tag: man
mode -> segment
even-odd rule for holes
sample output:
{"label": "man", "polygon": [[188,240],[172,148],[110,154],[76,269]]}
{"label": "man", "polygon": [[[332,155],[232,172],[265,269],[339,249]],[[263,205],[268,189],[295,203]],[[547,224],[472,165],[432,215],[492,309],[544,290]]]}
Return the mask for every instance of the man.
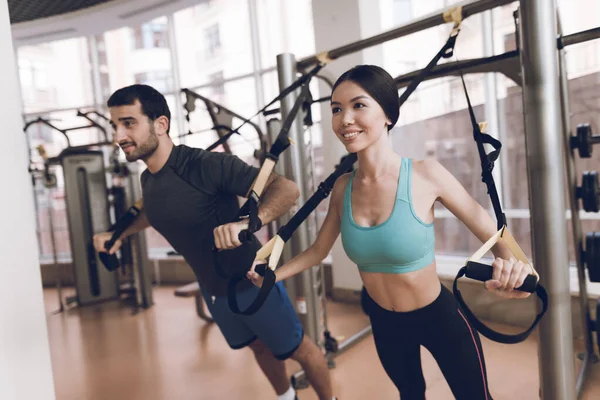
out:
{"label": "man", "polygon": [[[246,196],[258,173],[258,169],[245,163],[235,156],[217,152],[210,152],[181,145],[175,146],[169,135],[171,114],[164,96],[149,85],[133,85],[115,91],[107,102],[117,142],[129,161],[143,160],[147,167],[141,177],[144,206],[142,212],[108,252],[113,255],[121,245],[121,240],[150,226],[156,229],[183,256],[198,278],[202,293],[213,318],[232,349],[250,347],[260,367],[272,385],[280,400],[294,400],[296,395],[288,380],[284,360],[290,357],[301,364],[309,381],[321,400],[332,400],[332,390],[330,376],[324,356],[316,345],[305,336],[300,322],[282,285],[275,286],[261,309],[252,316],[240,316],[231,312],[228,306],[226,293],[228,281],[217,276],[213,263],[212,248],[232,249],[241,245],[237,234],[248,225],[245,221],[234,221],[239,209],[238,196]],[[289,210],[299,196],[297,184],[276,174],[269,176],[257,214],[263,224],[267,224]],[[241,303],[256,296],[257,290],[249,280],[238,285],[238,297]],[[111,236],[110,231],[95,235],[94,244],[97,251],[105,251],[104,244]],[[259,243],[248,251],[257,252]]]}

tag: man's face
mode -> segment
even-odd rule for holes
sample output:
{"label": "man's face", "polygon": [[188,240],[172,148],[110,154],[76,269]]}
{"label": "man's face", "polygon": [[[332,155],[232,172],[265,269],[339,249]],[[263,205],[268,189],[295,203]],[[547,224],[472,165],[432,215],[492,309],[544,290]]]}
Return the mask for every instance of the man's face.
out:
{"label": "man's face", "polygon": [[140,159],[144,161],[148,159],[156,150],[159,144],[153,121],[143,114],[142,108],[140,103],[137,99],[133,105],[118,106],[109,108],[111,119],[111,125],[115,131],[115,141],[125,153],[127,161],[132,162]]}

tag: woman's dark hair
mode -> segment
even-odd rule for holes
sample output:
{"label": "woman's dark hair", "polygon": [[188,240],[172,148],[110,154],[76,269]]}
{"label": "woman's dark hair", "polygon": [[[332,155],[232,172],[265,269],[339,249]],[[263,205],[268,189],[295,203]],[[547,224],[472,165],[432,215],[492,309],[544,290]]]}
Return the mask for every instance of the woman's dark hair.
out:
{"label": "woman's dark hair", "polygon": [[149,85],[139,84],[135,84],[120,89],[113,93],[107,101],[107,107],[115,107],[129,105],[133,105],[137,99],[140,102],[143,114],[153,121],[162,116],[166,116],[169,121],[167,129],[169,135],[171,114],[165,97],[158,91]]}
{"label": "woman's dark hair", "polygon": [[399,101],[398,90],[394,80],[383,68],[373,65],[358,65],[342,74],[333,85],[332,92],[343,82],[350,81],[358,85],[368,93],[382,108],[385,114],[392,124],[388,126],[388,131],[392,129],[399,117]]}

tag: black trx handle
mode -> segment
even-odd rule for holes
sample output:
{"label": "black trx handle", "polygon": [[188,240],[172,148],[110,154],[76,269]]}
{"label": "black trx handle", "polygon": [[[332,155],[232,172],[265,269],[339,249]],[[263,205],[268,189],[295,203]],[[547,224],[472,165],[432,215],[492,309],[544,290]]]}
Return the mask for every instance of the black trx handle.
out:
{"label": "black trx handle", "polygon": [[277,266],[283,245],[288,241],[296,230],[306,219],[331,192],[336,180],[343,174],[347,172],[357,160],[357,156],[354,152],[345,157],[343,161],[324,181],[319,184],[318,189],[286,224],[279,229],[276,236],[274,237],[257,252],[257,259],[265,259],[271,255],[268,264],[260,264],[255,267],[255,271],[260,275],[264,277],[264,279],[258,294],[252,303],[244,310],[240,310],[237,300],[236,286],[244,278],[234,278],[230,280],[228,291],[228,303],[232,312],[243,315],[251,315],[258,311],[268,296],[276,281],[274,270]]}
{"label": "black trx handle", "polygon": [[[506,218],[501,206],[492,173],[495,161],[499,158],[501,143],[489,135],[481,132],[481,126],[477,123],[468,93],[462,72],[460,73],[461,79],[467,102],[470,119],[473,129],[473,137],[477,146],[482,168],[482,180],[487,187],[497,221],[498,232],[475,253],[459,271],[453,283],[453,292],[461,308],[472,325],[484,336],[499,343],[512,344],[524,341],[537,325],[547,310],[548,304],[548,298],[545,288],[539,284],[539,276],[535,275],[529,275],[517,290],[531,293],[535,292],[538,297],[542,302],[542,309],[528,329],[521,333],[513,335],[503,334],[493,330],[483,324],[467,306],[457,286],[458,279],[464,276],[484,282],[493,278],[493,266],[477,262],[497,241],[503,238],[515,257],[523,262],[528,262],[526,257],[506,227]],[[491,144],[494,150],[486,155],[483,143]]]}
{"label": "black trx handle", "polygon": [[509,335],[500,333],[491,329],[482,323],[467,306],[457,286],[457,282],[460,277],[465,276],[483,282],[492,279],[493,268],[490,265],[473,262],[467,262],[466,266],[460,269],[458,274],[453,284],[453,292],[463,311],[471,324],[483,335],[491,340],[501,343],[508,344],[513,344],[522,342],[527,338],[540,321],[547,310],[548,304],[548,299],[547,294],[543,286],[538,283],[538,278],[534,275],[529,275],[521,287],[514,289],[531,293],[535,292],[542,302],[542,309],[528,329],[521,333],[513,335]]}
{"label": "black trx handle", "polygon": [[116,254],[108,254],[108,252],[123,233],[133,222],[138,215],[140,214],[143,207],[143,201],[139,200],[125,212],[121,218],[115,223],[113,234],[110,239],[105,244],[106,252],[99,252],[98,255],[107,270],[112,271],[116,270],[119,266],[119,261]]}

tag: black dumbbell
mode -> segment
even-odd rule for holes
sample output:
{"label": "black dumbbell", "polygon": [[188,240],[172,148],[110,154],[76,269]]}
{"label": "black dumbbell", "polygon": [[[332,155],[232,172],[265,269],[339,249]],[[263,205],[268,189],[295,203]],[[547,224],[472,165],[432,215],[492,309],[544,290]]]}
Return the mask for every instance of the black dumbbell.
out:
{"label": "black dumbbell", "polygon": [[576,136],[571,136],[571,149],[578,149],[579,155],[582,158],[590,158],[592,154],[593,146],[595,144],[600,143],[600,135],[594,135],[590,125],[588,124],[579,124],[577,127]]}
{"label": "black dumbbell", "polygon": [[585,261],[586,266],[588,270],[588,277],[591,282],[600,282],[600,232],[588,232],[586,235],[585,251],[583,253],[583,258]]}
{"label": "black dumbbell", "polygon": [[587,171],[583,173],[581,187],[577,187],[576,192],[576,196],[582,200],[583,209],[587,212],[596,212],[600,211],[600,187],[597,172],[595,171]]}

